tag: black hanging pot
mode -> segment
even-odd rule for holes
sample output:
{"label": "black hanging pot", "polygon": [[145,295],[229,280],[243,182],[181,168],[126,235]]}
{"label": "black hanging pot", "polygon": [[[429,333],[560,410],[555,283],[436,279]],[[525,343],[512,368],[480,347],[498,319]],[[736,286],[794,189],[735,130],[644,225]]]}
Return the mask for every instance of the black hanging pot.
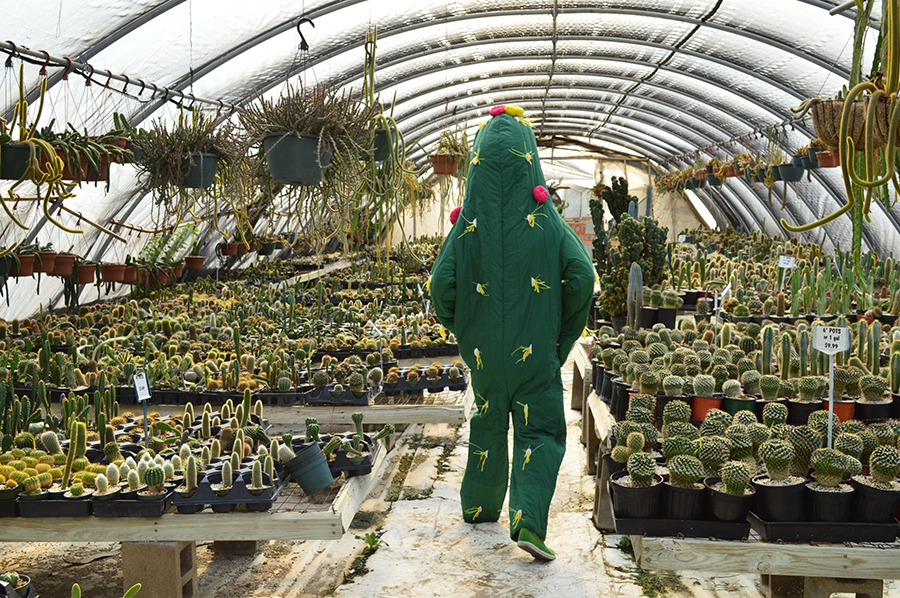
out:
{"label": "black hanging pot", "polygon": [[777,486],[760,483],[761,479],[767,479],[768,475],[758,475],[751,479],[751,483],[756,491],[756,508],[760,518],[765,521],[804,521],[806,512],[807,479],[805,478],[794,484]]}
{"label": "black hanging pot", "polygon": [[[0,146],[0,179],[13,180],[19,180],[25,173],[29,165],[31,149],[27,144],[7,143]],[[38,153],[38,159],[40,162],[40,154]]]}
{"label": "black hanging pot", "polygon": [[264,135],[263,142],[266,161],[274,183],[309,186],[319,184],[322,179],[322,169],[329,165],[332,154],[330,144],[312,135],[278,132]]}
{"label": "black hanging pot", "polygon": [[731,494],[714,488],[717,483],[721,482],[721,477],[706,477],[704,484],[707,490],[707,511],[714,520],[725,522],[742,522],[746,520],[748,512],[753,505],[755,499],[756,491],[753,486],[748,486],[750,493],[739,495]]}
{"label": "black hanging pot", "polygon": [[184,177],[183,182],[181,186],[185,188],[206,188],[211,186],[214,181],[219,158],[216,154],[206,153],[191,153],[182,155],[181,170]]}
{"label": "black hanging pot", "polygon": [[704,499],[706,492],[704,488],[684,488],[671,485],[668,481],[663,485],[661,500],[661,517],[665,519],[686,520],[700,520],[703,509]]}
{"label": "black hanging pot", "polygon": [[808,504],[807,511],[808,517],[811,521],[826,522],[847,522],[851,520],[851,508],[855,491],[832,491],[820,489],[817,485],[808,484]]}
{"label": "black hanging pot", "polygon": [[274,254],[273,253],[275,249],[276,242],[263,242],[257,252],[259,256],[260,255],[266,256]]}
{"label": "black hanging pot", "polygon": [[395,137],[395,133],[393,129],[388,136],[388,129],[379,128],[375,130],[374,139],[374,150],[373,157],[375,161],[383,161],[388,159],[391,154],[391,146]]}

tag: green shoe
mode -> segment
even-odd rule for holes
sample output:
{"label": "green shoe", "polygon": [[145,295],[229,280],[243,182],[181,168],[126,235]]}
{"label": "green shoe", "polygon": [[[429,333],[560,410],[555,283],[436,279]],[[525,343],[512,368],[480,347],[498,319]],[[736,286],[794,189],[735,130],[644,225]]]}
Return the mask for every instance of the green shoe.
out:
{"label": "green shoe", "polygon": [[553,561],[556,557],[555,552],[546,546],[539,537],[528,529],[524,528],[520,530],[517,541],[517,546],[530,554],[536,559],[546,561]]}

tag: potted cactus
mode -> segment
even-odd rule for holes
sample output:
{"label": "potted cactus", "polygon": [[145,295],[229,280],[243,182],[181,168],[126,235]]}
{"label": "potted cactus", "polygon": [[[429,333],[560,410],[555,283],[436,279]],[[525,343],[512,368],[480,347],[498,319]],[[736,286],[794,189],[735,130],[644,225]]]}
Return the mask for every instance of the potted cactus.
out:
{"label": "potted cactus", "polygon": [[669,481],[664,483],[662,493],[662,518],[682,520],[700,520],[703,509],[703,501],[705,493],[703,485],[699,483],[704,474],[703,466],[699,459],[691,455],[685,454],[679,454],[666,461],[669,471]]}
{"label": "potted cactus", "polygon": [[799,398],[792,398],[788,400],[789,418],[788,423],[795,425],[802,425],[806,424],[811,413],[822,409],[822,402],[821,398],[827,391],[827,381],[824,377],[814,376],[805,376],[800,378],[797,387]]}
{"label": "potted cactus", "polygon": [[851,484],[855,492],[852,508],[852,520],[861,522],[884,523],[892,522],[900,499],[900,484],[895,480],[900,472],[900,454],[894,446],[882,445],[874,449],[869,456],[869,475],[858,474],[851,477]]}
{"label": "potted cactus", "polygon": [[860,473],[862,466],[858,460],[834,448],[819,448],[811,456],[811,464],[815,472],[815,481],[806,485],[809,490],[809,517],[811,521],[842,522],[850,521],[853,487],[841,482],[853,475]]}
{"label": "potted cactus", "polygon": [[762,374],[757,382],[760,393],[760,398],[758,399],[754,409],[758,418],[763,419],[763,415],[765,410],[769,404],[781,404],[785,409],[785,415],[788,411],[787,406],[788,398],[779,398],[779,393],[781,386],[781,380],[776,376],[772,374]]}
{"label": "potted cactus", "polygon": [[793,445],[785,440],[774,438],[763,443],[759,448],[759,455],[765,464],[767,473],[755,476],[750,480],[756,491],[757,512],[763,521],[801,521],[805,520],[806,492],[806,478],[790,474],[791,465],[795,458],[795,450]]}
{"label": "potted cactus", "polygon": [[[681,308],[684,303],[683,299],[677,295],[675,291],[670,289],[662,292],[661,299],[661,304],[658,308],[657,313],[657,321],[665,325],[666,329],[674,330],[676,327],[677,310]],[[651,305],[653,298],[651,295]]]}
{"label": "potted cactus", "polygon": [[877,375],[865,374],[859,378],[859,389],[861,393],[861,399],[857,401],[854,410],[855,418],[863,421],[884,420],[891,418],[893,400],[891,396],[885,397],[885,393],[889,388],[889,382],[884,378]]}
{"label": "potted cactus", "polygon": [[743,522],[755,497],[755,489],[749,485],[750,479],[750,469],[745,462],[732,460],[723,464],[720,476],[707,477],[704,482],[708,492],[708,511],[715,520],[726,522]]}
{"label": "potted cactus", "polygon": [[704,374],[696,375],[693,382],[694,396],[692,406],[692,419],[699,421],[705,420],[709,410],[720,408],[722,400],[721,395],[717,396],[715,392],[716,382],[712,375]]}
{"label": "potted cactus", "polygon": [[753,411],[756,402],[755,398],[744,396],[742,385],[738,380],[728,379],[723,382],[722,387],[723,398],[721,404],[721,409],[727,413],[734,415],[740,411],[744,410]]}
{"label": "potted cactus", "polygon": [[662,486],[662,477],[656,474],[656,462],[650,453],[641,451],[633,453],[628,459],[626,471],[620,471],[610,476],[610,488],[613,501],[613,510],[617,518],[630,518],[651,519],[656,518],[658,513]]}

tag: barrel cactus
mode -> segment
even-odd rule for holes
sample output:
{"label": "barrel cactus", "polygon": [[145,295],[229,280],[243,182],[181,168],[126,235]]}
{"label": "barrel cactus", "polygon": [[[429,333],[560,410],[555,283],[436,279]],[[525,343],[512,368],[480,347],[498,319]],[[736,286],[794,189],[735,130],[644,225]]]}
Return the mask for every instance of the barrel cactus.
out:
{"label": "barrel cactus", "polygon": [[760,376],[759,385],[761,394],[764,401],[773,401],[778,398],[779,390],[781,385],[781,381],[777,376],[769,374]]}
{"label": "barrel cactus", "polygon": [[867,427],[867,431],[874,435],[878,441],[878,445],[888,445],[890,446],[895,444],[895,436],[892,427],[886,423],[880,422],[871,424]]}
{"label": "barrel cactus", "polygon": [[634,408],[642,408],[652,412],[656,405],[656,398],[652,394],[640,393],[630,397],[628,405],[629,409]]}
{"label": "barrel cactus", "polygon": [[616,438],[617,444],[624,445],[630,433],[635,432],[641,432],[640,424],[626,420],[615,423],[613,429],[613,433]]}
{"label": "barrel cactus", "polygon": [[763,423],[771,429],[774,425],[787,423],[788,411],[785,405],[778,403],[767,403],[763,409]]}
{"label": "barrel cactus", "polygon": [[860,378],[859,386],[864,402],[878,402],[882,401],[884,393],[888,388],[888,381],[882,377],[867,374]]}
{"label": "barrel cactus", "polygon": [[43,445],[49,454],[58,454],[62,452],[60,447],[58,435],[52,431],[46,431],[41,434],[40,439],[41,444]]}
{"label": "barrel cactus", "polygon": [[641,424],[642,423],[652,423],[653,419],[652,413],[647,409],[640,407],[632,407],[626,411],[626,419],[633,422]]}
{"label": "barrel cactus", "polygon": [[722,392],[725,397],[734,398],[739,397],[742,393],[742,387],[740,383],[736,380],[729,379],[724,381],[722,385]]}
{"label": "barrel cactus", "polygon": [[740,410],[734,414],[732,420],[734,424],[741,424],[747,426],[758,422],[758,421],[754,412],[746,409]]}
{"label": "barrel cactus", "polygon": [[681,396],[684,382],[681,377],[673,375],[664,376],[662,384],[665,394],[670,397]]}
{"label": "barrel cactus", "polygon": [[856,434],[845,432],[841,432],[834,440],[833,445],[835,449],[849,456],[859,459],[864,447],[862,439]]}
{"label": "barrel cactus", "polygon": [[744,388],[745,395],[755,395],[760,394],[760,383],[761,375],[756,369],[751,369],[743,372],[740,377],[741,382]]}
{"label": "barrel cactus", "polygon": [[885,486],[889,486],[896,477],[900,471],[900,454],[895,447],[889,446],[878,446],[871,454],[869,458],[869,465],[871,476],[877,485]]}
{"label": "barrel cactus", "polygon": [[798,391],[802,402],[815,402],[818,397],[819,381],[816,376],[807,376],[800,379]]}
{"label": "barrel cactus", "polygon": [[656,463],[652,456],[648,453],[642,452],[636,452],[630,456],[627,462],[627,468],[632,487],[638,488],[649,487],[652,485],[654,476],[656,469]]}
{"label": "barrel cactus", "polygon": [[728,441],[722,437],[714,436],[702,437],[700,441],[702,443],[698,452],[698,457],[704,467],[704,474],[707,476],[714,476],[719,475],[721,466],[729,459],[730,453],[730,449]]}
{"label": "barrel cactus", "polygon": [[148,487],[149,494],[158,494],[164,492],[164,486],[165,476],[163,468],[155,466],[146,470],[144,474],[144,480]]}
{"label": "barrel cactus", "polygon": [[786,479],[788,475],[790,466],[794,458],[794,448],[790,443],[784,440],[776,439],[770,439],[762,444],[759,448],[759,455],[765,464],[769,478],[774,481],[780,481]]}
{"label": "barrel cactus", "polygon": [[837,487],[840,483],[849,465],[848,456],[838,450],[831,448],[820,448],[815,451],[810,459],[810,463],[816,473],[816,482],[821,486],[829,488]]}
{"label": "barrel cactus", "polygon": [[673,437],[678,436],[686,438],[690,440],[694,440],[700,437],[699,431],[695,426],[688,422],[674,421],[665,426],[664,430],[667,437]]}
{"label": "barrel cactus", "polygon": [[814,451],[818,449],[822,446],[822,438],[820,434],[808,426],[798,426],[791,429],[788,434],[788,440],[794,448],[794,459],[791,465],[791,473],[805,478],[809,474],[810,459]]}
{"label": "barrel cactus", "polygon": [[745,493],[750,480],[750,470],[747,464],[743,462],[732,460],[722,464],[721,473],[722,482],[726,492],[730,494],[741,495]]}
{"label": "barrel cactus", "polygon": [[676,456],[681,455],[693,455],[695,450],[691,440],[682,436],[670,436],[662,441],[661,450],[666,459],[670,460]]}
{"label": "barrel cactus", "polygon": [[673,422],[687,422],[690,420],[691,408],[688,404],[683,401],[677,400],[668,402],[663,410],[663,425],[665,426]]}
{"label": "barrel cactus", "polygon": [[696,376],[693,383],[695,396],[708,398],[712,398],[715,393],[716,381],[711,375],[701,374]]}
{"label": "barrel cactus", "polygon": [[824,410],[819,410],[811,413],[808,418],[808,425],[819,433],[822,438],[827,438],[828,432],[828,425],[829,419],[831,419],[832,431],[832,438],[836,437],[841,431],[841,423],[838,417]]}
{"label": "barrel cactus", "polygon": [[673,457],[666,462],[670,473],[670,483],[674,486],[684,488],[695,488],[699,479],[703,477],[704,471],[702,463],[695,457],[685,454],[680,454]]}

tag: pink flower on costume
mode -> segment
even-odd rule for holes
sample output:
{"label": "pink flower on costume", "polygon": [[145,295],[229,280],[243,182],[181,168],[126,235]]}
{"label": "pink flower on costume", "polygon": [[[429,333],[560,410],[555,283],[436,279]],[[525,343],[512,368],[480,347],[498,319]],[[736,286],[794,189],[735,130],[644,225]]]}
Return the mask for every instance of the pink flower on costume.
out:
{"label": "pink flower on costume", "polygon": [[505,110],[505,106],[501,105],[497,105],[499,106],[494,106],[490,111],[490,115],[493,117],[497,116],[501,114],[504,114]]}
{"label": "pink flower on costume", "polygon": [[450,215],[450,219],[451,225],[455,225],[459,217],[462,207],[458,206],[451,211]]}
{"label": "pink flower on costume", "polygon": [[533,195],[535,200],[540,203],[544,203],[549,196],[549,191],[543,186],[540,185],[535,187],[533,191]]}

